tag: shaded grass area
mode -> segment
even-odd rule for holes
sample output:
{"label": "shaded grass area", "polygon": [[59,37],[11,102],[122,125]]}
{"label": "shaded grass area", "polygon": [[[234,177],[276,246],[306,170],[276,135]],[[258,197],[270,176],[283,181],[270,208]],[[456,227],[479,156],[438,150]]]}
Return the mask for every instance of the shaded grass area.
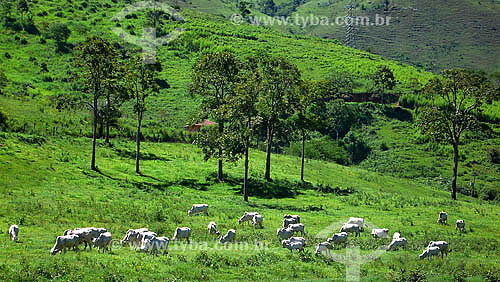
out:
{"label": "shaded grass area", "polygon": [[[122,157],[113,148],[99,146],[97,162],[100,172],[89,171],[90,140],[83,138],[49,138],[42,144],[22,142],[12,134],[1,134],[0,139],[0,217],[3,231],[13,222],[20,224],[20,244],[14,244],[5,237],[0,238],[0,278],[9,280],[44,279],[76,280],[82,279],[117,280],[139,279],[218,280],[262,280],[279,279],[300,280],[304,279],[333,280],[345,279],[345,265],[314,256],[314,244],[325,240],[316,235],[335,233],[349,216],[363,216],[371,225],[401,232],[409,241],[409,250],[386,253],[378,260],[361,265],[362,280],[406,280],[422,272],[428,280],[452,281],[459,276],[474,280],[498,277],[498,226],[490,223],[500,212],[499,207],[477,199],[461,196],[458,202],[451,201],[448,194],[412,181],[385,176],[357,168],[348,168],[325,162],[306,160],[306,184],[299,183],[300,159],[279,155],[273,156],[272,173],[273,181],[264,188],[260,175],[264,168],[265,154],[251,151],[251,178],[254,182],[252,189],[265,194],[251,196],[249,204],[242,202],[240,177],[243,171],[242,163],[226,164],[227,183],[214,182],[215,162],[204,162],[200,150],[190,145],[144,143],[143,151],[170,161],[162,161],[157,158],[142,161],[143,175],[134,174],[134,160]],[[172,248],[168,256],[155,258],[123,248],[115,248],[112,255],[86,251],[50,257],[49,252],[56,237],[66,229],[83,226],[103,226],[112,232],[114,239],[120,239],[129,228],[147,227],[161,235],[172,237],[175,227],[188,226],[193,229],[193,247]],[[281,247],[275,235],[285,213],[298,213],[306,227],[307,250],[303,254],[291,253]],[[234,227],[237,231],[237,241],[250,247],[239,251],[217,249],[216,239],[207,234],[206,226],[213,219],[222,233]],[[454,251],[444,260],[419,261],[417,256],[430,240],[447,240]],[[382,240],[372,240],[367,229],[359,238],[349,240],[349,245],[360,247],[363,255],[390,242]],[[237,220],[243,212],[258,210],[264,217],[264,228],[255,230],[250,226],[238,225]],[[187,211],[193,203],[209,203],[209,216],[187,217]],[[450,215],[448,227],[434,224],[440,210],[446,210]],[[467,233],[454,232],[453,219],[466,219]],[[113,140],[114,146],[131,150],[135,147],[132,142]],[[197,242],[209,245],[205,250],[196,249]],[[254,246],[256,239],[265,247],[264,251]],[[60,155],[68,156],[61,161]]]}

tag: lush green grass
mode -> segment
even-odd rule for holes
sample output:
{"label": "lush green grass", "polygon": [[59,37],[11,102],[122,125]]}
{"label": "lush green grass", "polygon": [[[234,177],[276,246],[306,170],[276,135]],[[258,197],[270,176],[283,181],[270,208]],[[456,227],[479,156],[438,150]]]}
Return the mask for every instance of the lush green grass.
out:
{"label": "lush green grass", "polygon": [[[429,0],[417,1],[404,0],[400,1],[391,1],[391,11],[385,12],[383,8],[384,0],[364,0],[355,2],[354,16],[369,16],[372,23],[377,15],[391,17],[390,25],[376,26],[357,26],[356,47],[388,58],[414,65],[421,66],[428,70],[435,71],[453,67],[467,67],[492,72],[500,69],[500,63],[496,58],[500,52],[495,37],[500,17],[500,3],[496,1],[455,0],[446,2]],[[328,17],[330,22],[335,22],[336,17],[344,17],[347,13],[346,7],[351,1],[309,0],[298,6],[296,12],[291,14],[292,20],[297,15],[304,17],[314,16],[318,17]],[[333,25],[310,25],[305,28],[289,25],[275,25],[277,30],[299,34],[313,35],[323,38],[333,38],[344,41],[346,31],[345,26]],[[224,15],[229,18],[232,13],[238,13],[233,1],[200,0],[186,6],[205,12]],[[249,1],[255,4],[254,15],[260,16],[258,1]],[[291,0],[284,1],[273,1],[277,4],[294,2]]]}
{"label": "lush green grass", "polygon": [[[449,194],[415,182],[319,161],[307,160],[306,179],[313,184],[304,187],[294,182],[299,176],[299,162],[298,158],[279,155],[273,157],[273,184],[264,186],[261,181],[265,155],[253,150],[251,154],[251,176],[255,184],[251,187],[262,195],[275,195],[274,198],[250,196],[250,204],[244,203],[239,193],[242,163],[226,166],[228,183],[217,183],[212,179],[217,165],[213,162],[204,163],[200,150],[190,145],[145,143],[143,147],[149,158],[142,162],[143,176],[133,175],[134,159],[117,152],[134,151],[134,143],[114,140],[112,149],[99,143],[97,161],[100,173],[88,171],[90,142],[84,138],[65,138],[49,139],[41,144],[32,144],[29,135],[2,133],[0,137],[0,207],[0,217],[4,231],[12,223],[20,224],[20,243],[14,244],[5,237],[0,240],[0,274],[3,279],[55,279],[67,280],[94,279],[159,280],[168,279],[195,280],[199,279],[218,280],[321,279],[344,279],[345,265],[313,255],[314,245],[322,240],[314,237],[333,223],[336,228],[350,216],[360,216],[373,225],[400,232],[410,241],[408,250],[387,253],[361,267],[362,277],[368,280],[405,279],[420,272],[433,281],[452,280],[459,276],[474,281],[499,278],[498,234],[499,226],[493,222],[500,211],[498,206],[463,196],[456,202],[449,200]],[[219,251],[209,248],[205,251],[173,248],[167,257],[153,258],[124,248],[114,249],[113,255],[86,251],[50,256],[49,251],[56,237],[66,229],[82,226],[103,226],[112,232],[115,239],[120,239],[129,228],[147,227],[162,235],[171,237],[176,226],[188,226],[193,228],[193,242],[207,242],[213,248],[214,240],[207,235],[206,224],[215,219],[220,230],[237,229],[237,242],[253,244],[257,239],[267,246],[265,250]],[[308,246],[304,254],[292,254],[280,247],[274,232],[280,226],[283,213],[298,213],[306,227]],[[448,240],[453,251],[443,260],[420,261],[417,256],[430,240]],[[264,217],[264,230],[255,230],[246,226],[238,226],[237,219],[243,212],[257,209]],[[363,254],[389,242],[371,240],[368,229],[359,239],[350,238],[349,245],[360,247]],[[209,203],[210,216],[188,217],[186,212],[193,203]],[[319,184],[355,191],[344,196],[316,191]],[[450,226],[440,226],[434,222],[440,210],[449,212]],[[463,218],[467,223],[467,233],[461,234],[454,231],[453,220]]]}

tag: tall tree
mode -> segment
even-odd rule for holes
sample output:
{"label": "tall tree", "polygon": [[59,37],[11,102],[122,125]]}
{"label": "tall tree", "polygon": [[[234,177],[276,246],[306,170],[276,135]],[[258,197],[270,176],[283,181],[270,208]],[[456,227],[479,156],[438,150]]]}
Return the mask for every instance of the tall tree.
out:
{"label": "tall tree", "polygon": [[101,118],[105,124],[105,142],[110,145],[110,128],[113,123],[116,124],[116,119],[121,116],[120,108],[123,103],[131,98],[132,88],[127,80],[127,74],[130,74],[129,70],[125,64],[116,64],[109,71],[109,79],[106,80],[104,91],[104,106],[100,112]]}
{"label": "tall tree", "polygon": [[295,128],[300,134],[302,144],[301,157],[301,181],[304,182],[305,151],[306,139],[308,132],[315,129],[316,125],[316,120],[314,115],[314,111],[311,110],[315,103],[319,101],[318,90],[317,83],[312,81],[305,81],[300,84],[297,94],[297,99],[294,105],[294,114],[292,117],[292,122]]}
{"label": "tall tree", "polygon": [[200,57],[193,67],[192,78],[192,85],[190,88],[191,93],[203,96],[202,109],[204,116],[214,117],[217,121],[218,133],[218,137],[214,136],[214,138],[221,138],[209,143],[213,146],[217,146],[217,153],[212,154],[210,149],[205,152],[206,159],[214,157],[218,160],[218,180],[223,182],[223,160],[225,155],[223,142],[224,132],[224,128],[227,116],[226,105],[234,93],[234,86],[241,66],[240,62],[233,53],[225,51],[221,52],[208,53]]}
{"label": "tall tree", "polygon": [[143,119],[146,109],[146,98],[155,92],[159,92],[159,87],[155,81],[156,73],[161,71],[161,65],[157,62],[154,64],[145,64],[143,56],[138,56],[131,59],[129,79],[131,84],[132,92],[131,91],[134,101],[134,111],[137,115],[137,124],[136,143],[137,147],[136,154],[136,165],[135,172],[139,174],[140,172],[140,154],[141,128]]}
{"label": "tall tree", "polygon": [[241,135],[241,139],[243,144],[243,149],[245,158],[244,165],[243,195],[244,201],[248,202],[248,181],[249,159],[249,151],[250,143],[254,127],[258,123],[257,114],[258,114],[256,105],[260,95],[263,90],[263,78],[261,66],[262,57],[250,57],[245,64],[245,67],[235,88],[235,94],[232,98],[229,104],[231,107],[231,120],[238,123],[237,127]]}
{"label": "tall tree", "polygon": [[279,57],[270,57],[268,56],[262,65],[262,70],[264,86],[264,90],[258,102],[259,115],[263,118],[266,124],[267,146],[267,150],[265,174],[265,180],[271,181],[270,173],[272,145],[276,127],[280,120],[292,114],[292,107],[297,87],[300,83],[300,73],[297,67],[283,58]]}
{"label": "tall tree", "polygon": [[381,98],[381,102],[384,103],[385,101],[384,94],[387,89],[392,90],[396,84],[396,81],[393,73],[391,69],[388,67],[384,65],[379,65],[374,75],[373,74],[373,79],[375,86],[379,88]]}
{"label": "tall tree", "polygon": [[452,69],[443,71],[441,77],[435,77],[426,85],[424,90],[430,97],[432,101],[431,105],[425,107],[421,114],[419,124],[424,134],[428,135],[434,140],[443,143],[452,145],[453,149],[453,173],[451,187],[451,198],[456,200],[456,186],[459,157],[459,147],[462,134],[468,130],[475,130],[475,126],[478,122],[477,115],[484,103],[489,103],[498,98],[499,94],[487,79],[483,73],[462,69]]}
{"label": "tall tree", "polygon": [[92,102],[88,104],[93,111],[93,139],[92,146],[91,169],[96,171],[95,158],[97,133],[98,111],[99,110],[98,101],[102,96],[104,92],[103,87],[111,77],[111,70],[115,69],[115,66],[119,63],[117,53],[113,45],[106,40],[97,36],[86,38],[86,41],[82,42],[76,49],[73,61],[77,69],[74,73],[77,79],[82,83],[84,88],[92,96]]}

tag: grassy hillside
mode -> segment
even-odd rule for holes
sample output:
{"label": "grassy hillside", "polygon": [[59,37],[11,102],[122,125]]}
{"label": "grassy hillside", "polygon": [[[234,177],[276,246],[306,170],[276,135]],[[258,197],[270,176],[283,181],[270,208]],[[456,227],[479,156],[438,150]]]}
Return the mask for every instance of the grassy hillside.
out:
{"label": "grassy hillside", "polygon": [[[427,70],[434,71],[455,67],[466,67],[480,69],[489,72],[497,71],[500,67],[498,41],[498,27],[500,23],[500,1],[487,1],[456,0],[450,1],[434,1],[430,0],[416,1],[408,0],[390,1],[389,11],[384,11],[384,0],[369,1],[354,1],[356,8],[353,16],[369,16],[373,22],[376,14],[391,17],[390,26],[359,26],[356,43],[357,48],[410,64],[423,67]],[[332,23],[338,17],[343,17],[347,14],[346,7],[352,1],[307,0],[296,6],[296,12],[290,13],[292,19],[297,15],[307,17],[312,14],[318,17],[328,17]],[[277,25],[277,29],[287,32],[312,35],[324,38],[333,38],[343,41],[345,37],[345,28],[337,25],[321,26],[309,26],[304,29],[296,26],[287,25],[286,27]],[[234,1],[226,1],[200,0],[192,3],[189,7],[216,14],[220,14],[228,17],[233,13],[238,12]],[[249,1],[255,4],[253,11],[258,17],[260,14],[258,1]],[[293,3],[297,1],[274,1],[277,6]]]}
{"label": "grassy hillside", "polygon": [[[454,281],[459,278],[471,281],[497,281],[500,276],[497,234],[500,230],[492,221],[500,212],[498,206],[467,197],[460,197],[459,201],[451,201],[448,194],[415,182],[318,161],[308,161],[306,178],[313,184],[305,186],[295,183],[299,176],[299,159],[277,155],[273,160],[273,183],[266,185],[259,183],[264,166],[265,154],[253,150],[251,156],[251,175],[254,181],[249,204],[243,203],[240,191],[242,164],[229,165],[227,171],[229,182],[220,184],[213,181],[216,164],[203,162],[201,152],[191,145],[144,143],[144,151],[147,156],[143,164],[144,176],[133,175],[133,142],[113,141],[113,147],[98,146],[98,173],[88,170],[90,142],[84,138],[61,138],[40,140],[28,135],[2,133],[0,137],[0,195],[0,216],[3,231],[13,222],[20,224],[20,243],[14,244],[4,236],[0,241],[0,280],[50,279],[67,280],[239,280],[302,279],[338,280],[345,279],[345,265],[314,255],[314,245],[325,238],[315,238],[323,230],[330,236],[348,216],[362,216],[370,225],[401,232],[409,241],[408,250],[389,252],[361,266],[362,279],[374,281],[384,280],[407,281],[418,277],[432,281]],[[193,229],[192,246],[207,245],[204,250],[182,245],[172,246],[168,256],[155,258],[114,245],[113,254],[97,254],[94,250],[50,256],[49,251],[56,237],[66,229],[80,226],[102,226],[111,231],[115,239],[120,239],[129,228],[147,227],[161,235],[171,237],[176,226],[188,226]],[[298,213],[306,227],[308,246],[303,254],[293,253],[281,248],[275,236],[276,228],[280,226],[283,213]],[[232,228],[237,229],[237,242],[251,246],[242,250],[216,250],[214,239],[207,234],[206,225],[214,219],[222,231]],[[453,250],[446,259],[419,260],[418,255],[430,240],[447,240]],[[371,239],[368,228],[359,238],[349,238],[349,246],[360,246],[363,256],[390,242]],[[236,224],[243,211],[258,210],[264,217],[264,229],[258,230]],[[186,212],[193,203],[209,203],[211,215],[188,217]],[[441,210],[449,212],[450,226],[440,226],[434,221]],[[453,221],[459,218],[465,219],[468,232],[461,234],[455,231]],[[263,251],[254,247],[256,240],[265,246]],[[336,250],[337,255],[345,250]]]}
{"label": "grassy hillside", "polygon": [[[378,64],[388,64],[394,71],[399,81],[398,88],[401,92],[408,86],[410,79],[414,77],[425,83],[432,75],[419,69],[388,60],[368,53],[347,48],[331,40],[277,33],[272,29],[250,26],[235,26],[223,18],[184,9],[180,11],[185,17],[187,22],[181,23],[165,19],[161,29],[167,33],[175,27],[183,27],[186,31],[172,45],[160,47],[158,51],[158,58],[165,68],[159,77],[167,80],[170,85],[170,89],[163,89],[160,95],[151,99],[152,106],[147,114],[147,118],[166,120],[167,127],[182,127],[195,111],[199,102],[197,98],[187,95],[187,85],[190,81],[191,66],[200,53],[221,48],[234,50],[241,58],[260,51],[286,57],[298,65],[305,78],[325,79],[333,72],[343,71],[351,73],[359,78],[361,92],[372,86],[368,80]],[[95,1],[85,5],[86,1],[58,2],[44,1],[29,4],[34,22],[40,33],[36,35],[4,28],[0,33],[0,53],[2,60],[0,67],[5,73],[10,82],[6,92],[18,96],[40,97],[45,96],[70,95],[74,93],[71,84],[70,73],[72,69],[70,53],[57,52],[54,40],[49,38],[50,27],[56,22],[66,23],[72,32],[68,43],[74,46],[92,34],[98,34],[116,43],[121,52],[138,52],[141,48],[127,43],[109,30],[117,25],[111,18],[127,5],[123,2]],[[135,18],[126,19],[118,24],[128,32],[133,31],[140,37],[145,19],[145,12],[137,13]],[[43,68],[44,63],[48,71]]]}

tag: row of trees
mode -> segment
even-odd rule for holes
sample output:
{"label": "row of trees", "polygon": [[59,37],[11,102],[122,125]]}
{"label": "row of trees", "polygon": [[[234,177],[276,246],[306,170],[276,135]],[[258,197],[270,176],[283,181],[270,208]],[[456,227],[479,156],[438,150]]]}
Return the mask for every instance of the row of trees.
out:
{"label": "row of trees", "polygon": [[[218,180],[224,181],[223,162],[245,158],[243,188],[244,200],[248,201],[249,150],[254,136],[265,130],[266,148],[266,163],[264,176],[267,181],[271,181],[271,160],[273,144],[276,134],[299,134],[302,144],[301,181],[304,181],[304,154],[306,141],[310,132],[321,131],[335,123],[335,117],[342,118],[342,95],[352,92],[353,80],[349,75],[338,74],[326,80],[304,81],[296,65],[281,57],[259,54],[241,60],[230,52],[224,51],[202,54],[193,67],[190,92],[203,97],[199,119],[211,118],[216,120],[217,125],[203,129],[197,140],[207,159],[213,158],[218,160]],[[132,99],[137,117],[137,131],[136,172],[140,173],[140,155],[141,127],[146,107],[147,97],[160,90],[154,79],[161,70],[161,64],[144,64],[141,55],[126,61],[121,60],[112,44],[96,35],[77,46],[74,58],[76,80],[81,89],[91,97],[89,104],[94,116],[91,169],[96,170],[96,152],[97,124],[101,114],[106,121],[106,142],[109,142],[109,130],[111,115],[126,101]],[[498,99],[499,92],[483,73],[459,69],[447,71],[431,80],[423,89],[434,102],[420,112],[419,125],[423,133],[437,141],[452,145],[454,150],[454,159],[452,183],[452,198],[456,200],[456,182],[459,158],[459,147],[463,133],[468,130],[475,130],[482,105]],[[375,84],[384,91],[395,86],[394,76],[388,67],[380,66],[374,76]],[[331,108],[336,109],[337,114],[332,114]],[[283,132],[285,123],[289,131]]]}
{"label": "row of trees", "polygon": [[155,80],[157,73],[161,71],[160,63],[152,64],[144,64],[142,56],[134,57],[127,61],[121,61],[114,46],[106,40],[95,35],[77,46],[73,61],[76,69],[74,73],[77,83],[83,92],[88,93],[91,101],[87,103],[93,112],[93,135],[91,165],[91,170],[97,170],[96,163],[96,153],[97,127],[99,119],[104,119],[106,128],[106,143],[109,143],[110,122],[118,109],[126,100],[134,100],[134,111],[137,116],[137,129],[136,140],[137,144],[136,159],[136,173],[140,173],[140,152],[141,128],[146,106],[146,99],[150,95],[160,90]]}
{"label": "row of trees", "polygon": [[[217,52],[202,55],[193,67],[191,93],[198,94],[204,97],[200,119],[210,117],[217,121],[217,126],[204,129],[198,139],[198,144],[202,147],[206,159],[214,158],[218,160],[218,180],[223,181],[223,160],[235,161],[244,156],[245,161],[243,188],[244,200],[248,202],[248,179],[249,157],[248,152],[252,137],[258,129],[264,128],[266,133],[266,162],[264,178],[268,181],[272,181],[270,175],[273,140],[278,128],[285,123],[292,124],[294,132],[299,133],[302,140],[301,181],[304,181],[304,150],[308,133],[312,131],[320,131],[331,123],[335,123],[335,116],[342,118],[342,113],[329,116],[325,115],[332,106],[341,111],[343,101],[338,98],[344,95],[347,88],[351,90],[353,81],[347,76],[339,75],[327,80],[311,81],[303,80],[297,67],[282,57],[263,55],[251,56],[242,61],[230,52]],[[433,79],[424,87],[423,92],[434,102],[420,113],[418,124],[424,134],[438,142],[452,145],[454,150],[454,159],[452,183],[452,198],[456,200],[456,184],[460,138],[465,130],[475,130],[478,123],[478,116],[483,104],[498,100],[498,91],[483,73],[461,69],[446,70]],[[385,66],[379,66],[373,77],[375,84],[379,87],[382,97],[385,90],[394,88],[395,79],[391,70]]]}
{"label": "row of trees", "polygon": [[340,96],[343,89],[350,87],[353,81],[338,79],[331,79],[319,81],[311,81],[303,80],[297,66],[283,58],[262,54],[249,57],[242,61],[230,52],[215,52],[202,55],[193,67],[191,93],[203,96],[200,119],[209,117],[216,120],[217,126],[204,128],[196,141],[203,150],[206,159],[214,158],[218,160],[218,180],[223,181],[223,161],[235,161],[244,156],[244,171],[243,188],[244,200],[248,202],[248,188],[249,150],[252,138],[259,130],[264,130],[266,139],[266,163],[264,177],[267,181],[271,181],[271,161],[273,141],[278,130],[284,123],[291,124],[294,132],[287,132],[287,134],[299,133],[302,141],[301,180],[304,181],[304,152],[308,132],[327,126],[323,113],[329,102]]}

